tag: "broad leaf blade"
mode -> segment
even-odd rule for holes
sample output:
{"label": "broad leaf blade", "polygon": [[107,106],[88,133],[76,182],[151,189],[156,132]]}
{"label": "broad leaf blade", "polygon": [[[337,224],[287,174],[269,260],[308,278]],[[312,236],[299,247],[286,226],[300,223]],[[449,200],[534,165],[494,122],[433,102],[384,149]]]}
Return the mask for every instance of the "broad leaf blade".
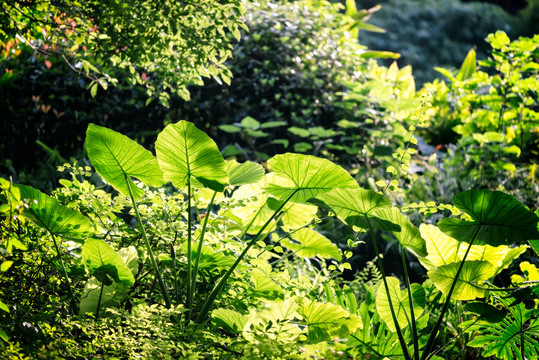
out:
{"label": "broad leaf blade", "polygon": [[298,312],[303,318],[308,328],[308,340],[313,342],[328,341],[338,338],[344,338],[355,332],[362,324],[360,318],[351,314],[340,306],[327,303],[322,303],[305,298]]}
{"label": "broad leaf blade", "polygon": [[134,141],[125,136],[110,129],[93,124],[89,124],[86,135],[86,146],[90,160],[98,173],[110,184],[123,195],[130,196],[129,189],[130,186],[136,199],[140,198],[142,191],[132,182],[131,177],[135,177],[148,186],[159,186],[164,183],[163,176],[156,159],[150,152]]}
{"label": "broad leaf blade", "polygon": [[235,333],[241,333],[243,330],[247,322],[249,317],[247,315],[243,315],[235,311],[222,308],[220,308],[213,311],[212,314],[213,321],[219,326],[223,327],[230,332]]}
{"label": "broad leaf blade", "polygon": [[87,237],[92,230],[92,225],[89,219],[77,211],[61,205],[57,200],[29,186],[21,185],[14,185],[14,188],[18,189],[21,200],[27,200],[27,206],[24,207],[22,215],[36,223],[37,225],[46,229],[53,234],[72,239],[83,239]]}
{"label": "broad leaf blade", "polygon": [[321,234],[309,228],[304,228],[293,233],[291,236],[293,240],[297,241],[297,243],[286,240],[282,241],[282,245],[294,251],[297,256],[309,258],[316,257],[327,259],[333,258],[339,261],[342,259],[342,254],[338,247],[327,238]]}
{"label": "broad leaf blade", "polygon": [[350,175],[346,170],[328,160],[308,155],[286,153],[288,154],[277,155],[268,161],[268,167],[276,176],[271,183],[267,184],[266,189],[271,195],[283,200],[293,195],[290,201],[304,203],[308,200],[315,197],[320,194],[336,188],[357,188],[358,184]]}
{"label": "broad leaf blade", "polygon": [[[409,325],[407,319],[410,319],[410,304],[407,290],[400,290],[400,281],[394,277],[386,277],[386,279],[392,304],[394,308],[396,317],[400,328],[404,328]],[[396,332],[396,327],[394,323],[390,308],[388,295],[384,285],[380,284],[376,298],[376,306],[378,314],[392,332]],[[425,290],[418,284],[411,284],[413,301],[414,299],[414,314],[416,321],[423,314],[425,303]]]}
{"label": "broad leaf blade", "polygon": [[476,62],[476,53],[474,49],[471,49],[468,53],[464,61],[463,62],[459,71],[456,78],[461,81],[469,79],[473,74],[475,72]]}
{"label": "broad leaf blade", "polygon": [[351,189],[335,189],[317,196],[316,199],[310,200],[313,204],[324,205],[332,210],[340,220],[351,226],[356,226],[360,228],[367,229],[375,228],[386,231],[400,231],[399,225],[381,217],[374,215],[374,210],[386,208],[391,206],[390,202],[383,196],[373,191],[359,188]]}
{"label": "broad leaf blade", "polygon": [[228,174],[225,169],[225,162],[215,142],[202,131],[198,129],[191,123],[185,121],[181,121],[177,123],[168,125],[159,135],[155,144],[157,158],[166,180],[171,181],[175,187],[182,188],[189,183],[196,187],[207,187],[216,191],[223,191],[225,186],[229,184]]}
{"label": "broad leaf blade", "polygon": [[420,233],[419,229],[414,226],[410,221],[408,217],[402,214],[399,209],[392,207],[391,208],[377,209],[371,213],[376,216],[386,221],[396,224],[400,227],[400,231],[394,231],[393,233],[395,237],[401,245],[416,256],[425,256],[427,253],[426,244]]}
{"label": "broad leaf blade", "polygon": [[230,184],[236,186],[256,183],[262,179],[264,175],[264,169],[261,165],[251,162],[238,163],[237,161],[233,160],[226,160],[225,163],[225,169],[229,176]]}
{"label": "broad leaf blade", "polygon": [[[479,288],[476,286],[482,286],[485,281],[492,277],[496,273],[496,269],[493,265],[486,261],[473,260],[465,262],[451,297],[457,300],[474,300],[477,298],[482,298],[486,296],[486,291]],[[441,266],[428,272],[428,276],[438,289],[444,294],[448,294],[453,282],[456,277],[457,271],[460,265],[460,261],[450,264]]]}
{"label": "broad leaf blade", "polygon": [[126,286],[132,286],[135,281],[131,270],[126,264],[120,255],[117,254],[104,240],[90,239],[85,242],[82,248],[82,259],[89,272],[93,275],[102,283],[106,285],[112,284],[111,278],[116,282]]}
{"label": "broad leaf blade", "polygon": [[467,221],[455,219],[443,219],[438,224],[439,228],[446,234],[460,241],[471,242],[475,235],[474,244],[488,244],[493,246],[504,245],[509,245],[513,243],[539,239],[539,233],[538,228],[539,218],[521,203],[511,196],[498,191],[480,190],[470,190],[456,194],[453,200],[455,206],[472,217],[473,221]]}

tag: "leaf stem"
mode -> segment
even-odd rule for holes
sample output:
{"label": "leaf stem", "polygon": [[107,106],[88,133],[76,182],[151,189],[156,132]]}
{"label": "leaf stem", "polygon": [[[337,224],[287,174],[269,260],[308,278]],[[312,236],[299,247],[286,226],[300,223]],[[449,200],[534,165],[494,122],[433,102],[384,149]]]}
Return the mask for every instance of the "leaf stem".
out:
{"label": "leaf stem", "polygon": [[206,318],[210,308],[212,306],[215,299],[220,293],[224,287],[228,279],[252,246],[257,242],[260,236],[275,217],[284,207],[296,193],[299,189],[295,189],[290,195],[279,207],[266,222],[253,238],[252,238],[248,244],[239,256],[234,263],[225,274],[218,282],[213,289],[204,303],[202,308],[195,321],[197,323],[202,323]]}
{"label": "leaf stem", "polygon": [[[196,259],[195,260],[193,273],[192,284],[192,289],[194,289],[196,285],[196,281],[198,273],[203,243],[207,226],[208,220],[210,216],[210,212],[216,196],[217,192],[218,191],[214,191],[206,212],[197,249]],[[192,306],[193,300],[191,297],[191,304]],[[194,291],[192,291],[192,297]]]}
{"label": "leaf stem", "polygon": [[408,350],[406,342],[403,336],[402,331],[399,325],[395,312],[391,298],[389,288],[386,277],[384,268],[381,259],[379,250],[375,239],[373,233],[370,223],[369,219],[367,217],[367,221],[369,225],[369,231],[372,243],[375,250],[378,266],[382,274],[382,278],[387,295],[391,314],[396,330],[400,345],[403,351],[404,356],[406,360],[411,360]]}
{"label": "leaf stem", "polygon": [[136,217],[140,225],[143,238],[146,247],[153,267],[164,299],[166,307],[169,308],[171,307],[171,301],[167,290],[164,282],[161,275],[159,268],[148,240],[144,225],[141,218],[131,186],[130,180],[125,173],[124,175],[125,179],[132,202]]}
{"label": "leaf stem", "polygon": [[406,264],[405,257],[404,247],[400,245],[401,253],[401,258],[403,266],[404,274],[404,278],[408,294],[410,309],[411,326],[412,334],[413,341],[414,351],[413,355],[415,360],[419,360],[419,351],[418,336],[414,311],[414,304],[408,272]]}
{"label": "leaf stem", "polygon": [[193,293],[192,265],[192,218],[191,195],[191,186],[190,175],[187,178],[187,192],[188,190],[187,199],[187,218],[188,222],[187,227],[188,232],[187,245],[187,314],[186,319],[188,322],[191,320],[192,312],[192,306],[194,294]]}
{"label": "leaf stem", "polygon": [[75,306],[75,302],[74,293],[67,273],[63,259],[61,255],[59,247],[56,239],[53,233],[48,228],[49,232],[53,240],[54,245],[59,259],[61,264],[63,274],[65,278],[65,280],[68,286],[68,292],[70,297],[71,303],[71,309],[74,313],[76,309]]}
{"label": "leaf stem", "polygon": [[474,235],[466,251],[460,264],[447,296],[441,312],[435,325],[430,335],[424,348],[422,353],[421,360],[426,360],[434,345],[435,340],[439,329],[443,321],[444,316],[448,309],[451,300],[451,296],[455,288],[467,257],[476,238],[479,231],[479,226],[476,230]]}

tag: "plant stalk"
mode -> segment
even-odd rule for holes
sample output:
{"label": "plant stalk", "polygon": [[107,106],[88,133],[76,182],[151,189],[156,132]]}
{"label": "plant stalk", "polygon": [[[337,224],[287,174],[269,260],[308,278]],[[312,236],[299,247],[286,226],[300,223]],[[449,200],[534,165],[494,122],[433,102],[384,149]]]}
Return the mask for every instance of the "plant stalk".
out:
{"label": "plant stalk", "polygon": [[257,233],[250,241],[246,247],[239,256],[234,263],[225,274],[218,282],[204,303],[202,308],[195,321],[197,323],[201,323],[205,320],[210,309],[213,303],[216,298],[220,293],[224,287],[228,279],[252,246],[257,242],[260,236],[275,217],[284,207],[296,193],[299,189],[295,189],[292,193],[279,207],[266,222],[263,226]]}
{"label": "plant stalk", "polygon": [[448,309],[451,300],[451,296],[455,288],[464,265],[466,259],[476,238],[479,231],[479,227],[478,227],[465,253],[457,271],[455,278],[447,295],[446,300],[443,306],[442,310],[436,323],[430,335],[424,348],[422,353],[421,360],[425,360],[429,357],[429,353],[430,353],[434,345],[435,340],[439,329],[443,321],[443,318]]}
{"label": "plant stalk", "polygon": [[[197,249],[196,259],[194,265],[192,283],[192,289],[195,289],[196,283],[199,267],[203,243],[207,226],[208,220],[210,216],[210,212],[216,196],[217,192],[218,191],[214,191],[206,212]],[[193,299],[191,297],[191,304],[193,303]],[[194,291],[190,294],[193,296]]]}
{"label": "plant stalk", "polygon": [[383,265],[380,257],[380,253],[376,242],[374,238],[373,231],[369,221],[367,217],[369,225],[369,231],[372,243],[374,247],[377,260],[378,266],[382,274],[383,283],[387,294],[390,310],[400,344],[403,351],[404,356],[406,360],[411,360],[408,350],[406,342],[403,336],[402,331],[399,325],[392,302],[387,281]]}
{"label": "plant stalk", "polygon": [[65,280],[68,286],[68,292],[70,297],[71,305],[71,309],[74,314],[76,309],[75,304],[75,299],[73,290],[69,279],[63,259],[61,255],[59,247],[55,237],[53,233],[49,230],[49,234],[50,233],[59,259],[61,264],[63,274],[65,278]]}
{"label": "plant stalk", "polygon": [[414,350],[413,355],[415,360],[419,360],[420,355],[419,352],[419,348],[417,331],[414,310],[414,304],[408,272],[406,264],[405,257],[404,247],[401,245],[401,257],[403,266],[404,274],[404,278],[408,294],[410,308],[411,326],[413,342]]}
{"label": "plant stalk", "polygon": [[96,310],[95,319],[96,323],[99,319],[99,315],[102,298],[103,291],[105,286],[104,283],[101,283],[101,287],[99,296]]}
{"label": "plant stalk", "polygon": [[190,176],[188,176],[187,185],[187,192],[188,190],[187,199],[187,218],[188,222],[187,227],[188,232],[187,245],[187,313],[186,320],[189,322],[191,319],[192,314],[193,292],[192,265],[192,219],[191,196],[191,185]]}
{"label": "plant stalk", "polygon": [[169,308],[171,307],[171,301],[167,290],[159,269],[149,242],[147,236],[141,217],[138,211],[138,209],[129,179],[128,179],[127,175],[124,174],[127,185],[132,202],[136,217],[140,225],[144,242],[148,252],[153,267],[164,299],[166,307]]}

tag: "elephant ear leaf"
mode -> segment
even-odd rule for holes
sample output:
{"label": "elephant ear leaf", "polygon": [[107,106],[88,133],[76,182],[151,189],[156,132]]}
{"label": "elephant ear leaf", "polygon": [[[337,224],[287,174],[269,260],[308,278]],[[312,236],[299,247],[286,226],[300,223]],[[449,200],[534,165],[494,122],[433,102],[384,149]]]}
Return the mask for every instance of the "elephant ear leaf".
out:
{"label": "elephant ear leaf", "polygon": [[389,231],[401,231],[400,226],[392,221],[373,214],[377,210],[391,207],[391,204],[384,196],[373,191],[359,188],[338,188],[319,195],[314,199],[310,200],[312,203],[329,208],[336,214],[339,219],[349,225],[365,229],[375,228],[380,230]]}
{"label": "elephant ear leaf", "polygon": [[159,134],[155,145],[157,158],[166,180],[171,181],[175,187],[182,188],[189,184],[199,188],[204,187],[221,192],[229,182],[229,176],[225,168],[225,162],[215,142],[205,133],[186,121],[181,121],[175,124],[170,124]]}
{"label": "elephant ear leaf", "polygon": [[18,190],[21,200],[25,200],[27,203],[23,210],[22,215],[53,234],[74,240],[87,238],[92,229],[92,225],[89,219],[81,213],[62,205],[55,199],[29,186],[21,185],[13,185]]}
{"label": "elephant ear leaf", "polygon": [[131,177],[135,177],[148,186],[161,186],[164,182],[162,172],[156,159],[150,152],[134,141],[125,136],[110,129],[93,124],[89,124],[86,135],[86,146],[89,158],[99,175],[123,195],[130,196],[129,187],[133,192],[135,199],[139,199],[143,191],[132,182]]}
{"label": "elephant ear leaf", "polygon": [[269,168],[276,176],[272,178],[272,182],[266,185],[266,190],[272,195],[281,200],[291,197],[290,201],[295,202],[304,203],[320,194],[336,188],[357,188],[358,184],[345,169],[327,160],[308,155],[285,153],[287,154],[276,155],[267,162]]}
{"label": "elephant ear leaf", "polygon": [[251,162],[238,163],[236,160],[229,160],[225,162],[225,169],[229,176],[230,184],[236,186],[251,184],[256,183],[261,180],[264,176],[264,169],[261,165]]}
{"label": "elephant ear leaf", "polygon": [[82,248],[82,258],[85,265],[89,272],[99,280],[103,285],[111,285],[113,280],[121,285],[132,286],[135,281],[132,271],[124,261],[121,256],[114,251],[104,240],[90,239],[85,242]]}
{"label": "elephant ear leaf", "polygon": [[456,194],[453,200],[456,207],[470,216],[473,221],[468,221],[456,219],[444,219],[439,222],[438,226],[442,232],[460,241],[470,242],[473,240],[475,244],[487,244],[492,246],[509,245],[513,243],[539,239],[539,233],[538,229],[539,217],[530,211],[527,207],[511,196],[498,191],[480,190],[470,190]]}

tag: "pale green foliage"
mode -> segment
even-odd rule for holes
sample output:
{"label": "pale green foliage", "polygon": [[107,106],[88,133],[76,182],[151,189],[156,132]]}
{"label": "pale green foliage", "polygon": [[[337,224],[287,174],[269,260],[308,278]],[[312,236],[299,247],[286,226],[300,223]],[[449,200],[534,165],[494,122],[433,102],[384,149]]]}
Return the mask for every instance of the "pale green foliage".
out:
{"label": "pale green foliage", "polygon": [[126,76],[131,83],[145,86],[149,99],[158,97],[164,105],[168,105],[169,92],[174,92],[185,99],[189,99],[188,84],[203,84],[202,79],[211,77],[229,83],[232,75],[223,63],[231,54],[231,38],[240,38],[240,29],[246,27],[240,18],[245,10],[240,0],[206,0],[193,2],[173,1],[168,0],[157,3],[146,0],[114,1],[110,2],[73,0],[64,2],[42,1],[34,3],[11,1],[2,4],[2,11],[6,16],[0,23],[0,42],[4,43],[16,37],[37,50],[52,56],[62,56],[76,70],[92,79],[91,92],[95,96],[98,85],[105,89],[117,82],[116,77]]}

